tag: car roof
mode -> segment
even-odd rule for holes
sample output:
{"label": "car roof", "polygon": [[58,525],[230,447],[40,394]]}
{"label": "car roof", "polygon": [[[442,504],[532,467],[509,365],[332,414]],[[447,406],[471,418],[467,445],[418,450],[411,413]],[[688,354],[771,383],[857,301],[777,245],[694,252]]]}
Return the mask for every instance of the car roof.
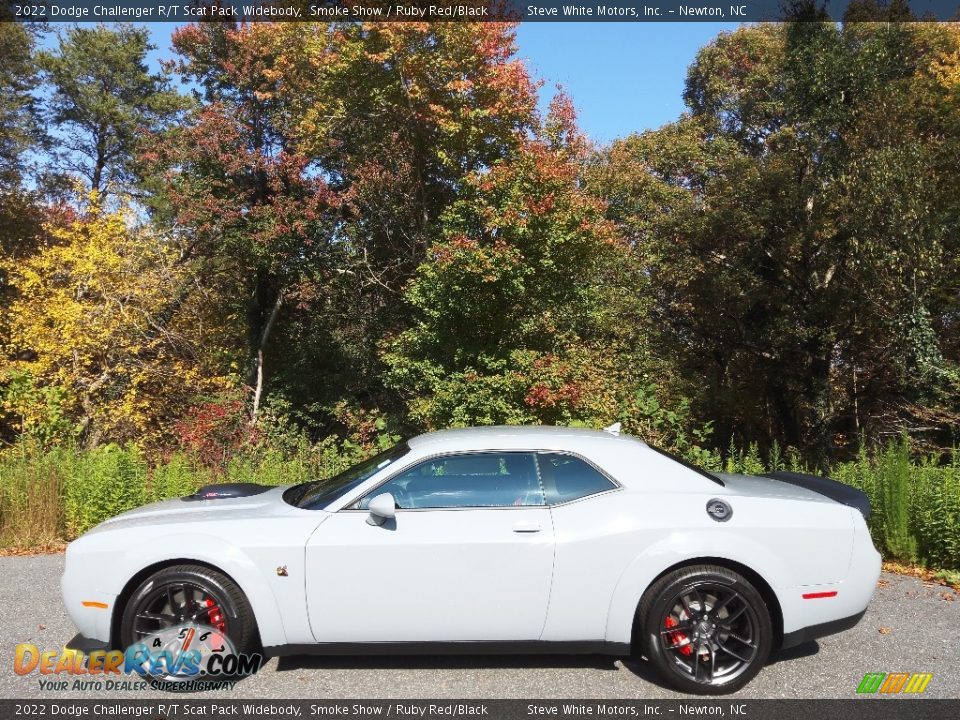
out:
{"label": "car roof", "polygon": [[464,449],[474,449],[487,445],[494,449],[524,448],[522,449],[551,448],[568,444],[591,444],[598,441],[629,443],[644,443],[640,439],[627,435],[620,435],[609,431],[561,426],[484,426],[451,429],[422,434],[409,440],[408,444],[411,449],[437,451]]}

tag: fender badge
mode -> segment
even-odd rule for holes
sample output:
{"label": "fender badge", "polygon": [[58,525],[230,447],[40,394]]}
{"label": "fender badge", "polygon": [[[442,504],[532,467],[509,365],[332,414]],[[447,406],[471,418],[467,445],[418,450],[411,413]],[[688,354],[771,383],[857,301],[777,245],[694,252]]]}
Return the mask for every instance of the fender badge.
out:
{"label": "fender badge", "polygon": [[733,516],[733,509],[729,504],[722,500],[717,498],[713,498],[706,503],[706,511],[711,518],[719,522],[726,522]]}
{"label": "fender badge", "polygon": [[288,572],[287,567],[286,565],[280,566],[276,568],[276,574],[281,577],[288,577]]}

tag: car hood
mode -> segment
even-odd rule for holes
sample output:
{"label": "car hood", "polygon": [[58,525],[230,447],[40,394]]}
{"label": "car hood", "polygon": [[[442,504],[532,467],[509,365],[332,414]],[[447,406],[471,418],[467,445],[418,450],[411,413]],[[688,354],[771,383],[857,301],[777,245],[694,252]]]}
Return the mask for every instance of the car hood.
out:
{"label": "car hood", "polygon": [[283,492],[290,486],[282,486],[252,496],[242,497],[205,499],[193,497],[179,498],[152,503],[120,514],[105,521],[91,530],[90,533],[129,527],[176,523],[204,523],[284,515],[296,510],[283,500]]}

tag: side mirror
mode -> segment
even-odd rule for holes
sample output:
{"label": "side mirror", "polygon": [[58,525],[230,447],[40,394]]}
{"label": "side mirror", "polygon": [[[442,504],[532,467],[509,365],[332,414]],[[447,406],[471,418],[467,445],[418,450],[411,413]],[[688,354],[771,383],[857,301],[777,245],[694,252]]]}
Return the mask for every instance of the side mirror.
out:
{"label": "side mirror", "polygon": [[377,526],[382,525],[388,519],[393,519],[395,515],[396,501],[391,493],[383,493],[371,499],[368,505],[368,509],[370,514],[367,520],[368,524]]}

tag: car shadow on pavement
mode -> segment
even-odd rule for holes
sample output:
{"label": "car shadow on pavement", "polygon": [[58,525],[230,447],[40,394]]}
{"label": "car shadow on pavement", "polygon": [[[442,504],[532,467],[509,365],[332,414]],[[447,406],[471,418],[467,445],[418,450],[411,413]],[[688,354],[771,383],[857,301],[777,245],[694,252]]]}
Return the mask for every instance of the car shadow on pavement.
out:
{"label": "car shadow on pavement", "polygon": [[641,679],[660,688],[670,690],[676,693],[676,689],[664,682],[658,671],[654,667],[645,657],[637,656],[622,659],[623,666],[632,673]]}
{"label": "car shadow on pavement", "polygon": [[787,649],[775,651],[772,653],[767,663],[768,666],[784,661],[794,660],[815,655],[819,652],[820,646],[816,640],[811,640]]}
{"label": "car shadow on pavement", "polygon": [[[618,659],[625,668],[643,680],[662,688],[673,689],[663,681],[654,667],[644,658],[637,656],[627,658],[602,655],[484,655],[362,656],[344,655],[340,656],[297,655],[280,657],[276,667],[277,672],[310,669],[396,669],[405,670],[506,668],[511,669],[542,668],[585,668],[616,671]],[[817,654],[820,648],[816,641],[811,641],[786,650],[779,650],[772,653],[767,666]]]}
{"label": "car shadow on pavement", "polygon": [[373,656],[330,656],[308,655],[286,656],[278,658],[277,671],[309,669],[465,669],[500,668],[518,669],[529,668],[588,668],[606,670],[615,670],[617,657],[600,655],[553,655],[545,654],[519,655],[473,655]]}
{"label": "car shadow on pavement", "polygon": [[[624,667],[643,680],[664,689],[670,690],[675,692],[675,688],[665,682],[652,664],[645,657],[636,656],[622,659]],[[783,661],[787,661],[818,654],[820,645],[814,640],[785,650],[777,650],[772,653],[766,664],[767,667]]]}

